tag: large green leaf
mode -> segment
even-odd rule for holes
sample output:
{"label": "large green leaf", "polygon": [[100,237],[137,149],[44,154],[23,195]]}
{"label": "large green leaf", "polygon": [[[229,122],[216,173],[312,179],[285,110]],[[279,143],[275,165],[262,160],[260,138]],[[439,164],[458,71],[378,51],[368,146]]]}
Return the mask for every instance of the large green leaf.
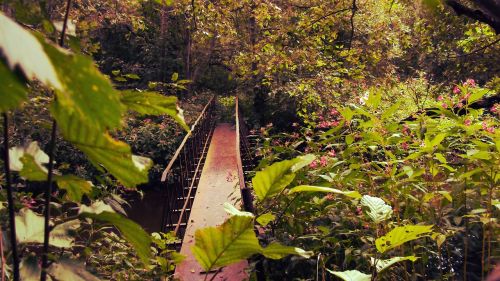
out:
{"label": "large green leaf", "polygon": [[381,198],[369,196],[370,195],[364,195],[360,201],[361,205],[365,206],[369,208],[369,210],[367,214],[375,223],[379,223],[390,218],[393,212],[392,208],[384,202]]}
{"label": "large green leaf", "polygon": [[252,186],[259,200],[262,201],[279,193],[294,180],[295,176],[294,172],[312,162],[315,159],[307,155],[288,160],[286,160],[279,162],[277,162],[265,168],[261,171],[258,171],[252,180]]}
{"label": "large green leaf", "polygon": [[309,258],[311,253],[299,248],[282,245],[278,243],[271,243],[267,248],[262,248],[259,243],[254,231],[254,216],[252,213],[240,211],[230,204],[225,202],[224,209],[232,216],[220,226],[198,229],[195,233],[195,245],[190,249],[199,263],[206,271],[240,261],[256,254],[260,253],[269,258],[278,259],[291,254],[298,255]]}
{"label": "large green leaf", "polygon": [[291,246],[287,246],[279,244],[280,243],[273,242],[266,247],[261,249],[261,253],[268,258],[275,259],[280,259],[289,255],[297,255],[301,256],[305,258],[309,258],[313,253],[312,252],[303,250],[303,249]]}
{"label": "large green leaf", "polygon": [[381,260],[375,260],[372,256],[371,261],[371,265],[376,265],[376,269],[379,273],[390,267],[394,264],[402,261],[409,260],[413,262],[417,260],[418,258],[419,257],[411,256],[407,256],[403,257],[394,257],[389,259]]}
{"label": "large green leaf", "polygon": [[334,271],[327,269],[327,271],[343,280],[348,281],[370,281],[372,276],[358,271],[356,270],[350,270],[341,272],[339,271]]}
{"label": "large green leaf", "polygon": [[189,128],[185,122],[183,114],[181,109],[177,105],[177,97],[173,96],[165,96],[155,92],[124,91],[123,90],[121,99],[122,103],[126,105],[129,109],[137,112],[143,115],[159,115],[166,114],[170,116],[176,120],[183,128],[189,131]]}
{"label": "large green leaf", "polygon": [[59,105],[57,110],[51,112],[59,123],[63,123],[65,119],[70,118],[75,122],[81,123],[95,131],[102,132],[108,129],[116,128],[120,126],[124,107],[120,100],[120,93],[114,89],[111,83],[97,68],[94,64],[91,58],[82,55],[66,53],[51,45],[42,42],[45,50],[51,59],[57,72],[63,83],[64,89],[60,91],[56,91],[57,98],[55,104]]}
{"label": "large green leaf", "polygon": [[382,253],[399,246],[405,243],[422,237],[429,236],[432,234],[432,229],[433,225],[407,225],[394,228],[390,232],[383,236],[375,240],[376,247],[379,252]]}
{"label": "large green leaf", "polygon": [[288,194],[291,194],[299,192],[321,192],[330,193],[341,194],[349,197],[356,198],[361,198],[361,194],[359,192],[355,191],[343,191],[338,189],[326,187],[316,186],[305,185],[301,185],[291,189]]}
{"label": "large green leaf", "polygon": [[58,281],[65,281],[69,280],[74,281],[97,281],[101,280],[86,270],[83,263],[78,263],[75,261],[64,259],[52,264],[51,264],[47,271],[50,276],[53,280]]}
{"label": "large green leaf", "polygon": [[[39,215],[38,215],[29,209],[23,208],[16,217],[16,235],[19,243],[43,243],[44,239],[44,217]],[[49,241],[50,245],[61,248],[69,248],[73,246],[74,238],[70,235],[81,226],[79,220],[72,220],[55,226],[51,231],[49,237]]]}
{"label": "large green leaf", "polygon": [[56,181],[59,188],[66,190],[66,198],[75,202],[80,202],[83,195],[91,192],[93,185],[90,181],[87,181],[83,179],[73,175],[65,175],[63,176],[57,176]]}
{"label": "large green leaf", "polygon": [[195,257],[201,266],[207,271],[217,267],[224,266],[247,258],[254,254],[259,253],[261,248],[253,230],[253,215],[235,215],[231,217],[219,227],[210,227],[203,229],[198,229],[195,233],[195,244],[191,249]]}
{"label": "large green leaf", "polygon": [[277,217],[271,213],[266,213],[261,215],[255,220],[262,226],[265,226],[275,219]]}
{"label": "large green leaf", "polygon": [[[36,37],[9,18],[0,12],[0,52],[6,60],[6,63],[11,70],[19,68],[27,79],[36,79],[43,83],[54,87],[61,90],[62,84],[49,58],[45,52],[42,46]],[[17,91],[8,94],[15,100],[22,100]],[[0,70],[3,74],[5,71],[5,67],[1,65]],[[0,105],[0,109],[5,109],[10,107]],[[3,98],[0,104],[4,104]],[[13,101],[9,102],[13,104]]]}
{"label": "large green leaf", "polygon": [[[140,183],[144,183],[148,181],[148,170],[152,163],[149,159],[133,157],[130,148],[126,143],[115,140],[107,133],[103,133],[93,129],[92,127],[80,122],[74,114],[58,121],[60,131],[65,138],[76,146],[86,154],[92,164],[99,168],[102,166],[122,183],[125,187],[134,187]],[[61,117],[66,114],[58,104],[54,104],[52,110],[56,115]]]}
{"label": "large green leaf", "polygon": [[23,82],[11,71],[7,67],[4,63],[0,61],[0,112],[5,112],[17,108],[27,97],[27,89]]}
{"label": "large green leaf", "polygon": [[96,220],[114,225],[121,233],[126,240],[134,247],[135,251],[141,260],[145,264],[149,264],[151,256],[151,251],[150,247],[151,243],[151,237],[145,232],[143,228],[133,221],[119,214],[112,212],[107,211],[103,211],[97,214],[83,212],[82,215]]}

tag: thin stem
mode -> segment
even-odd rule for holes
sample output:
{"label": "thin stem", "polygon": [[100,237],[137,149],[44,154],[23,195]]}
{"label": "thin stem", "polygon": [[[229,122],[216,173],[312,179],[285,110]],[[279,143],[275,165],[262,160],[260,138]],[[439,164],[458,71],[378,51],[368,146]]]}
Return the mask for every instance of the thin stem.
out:
{"label": "thin stem", "polygon": [[9,154],[9,121],[7,113],[3,113],[4,126],[4,158],[5,180],[7,192],[8,209],[9,213],[10,233],[10,240],[12,246],[13,266],[13,281],[19,281],[20,276],[19,273],[19,259],[17,249],[16,233],[15,218],[15,211],[14,204],[12,187],[11,182],[10,163]]}
{"label": "thin stem", "polygon": [[[50,207],[52,191],[53,179],[54,158],[55,154],[55,149],[57,134],[57,123],[54,118],[52,125],[51,137],[49,151],[48,175],[47,180],[47,187],[45,191],[44,198],[45,199],[44,206],[44,240],[42,256],[42,267],[40,279],[42,281],[47,281],[47,273],[48,263],[50,224],[49,226],[50,216]],[[59,43],[60,47],[64,47],[64,42],[71,5],[71,0],[67,0],[65,14],[61,33]]]}
{"label": "thin stem", "polygon": [[57,124],[55,120],[53,120],[49,153],[48,174],[47,183],[47,187],[45,191],[44,198],[45,199],[44,206],[44,239],[42,259],[42,268],[40,280],[45,281],[47,280],[48,256],[49,248],[49,241],[50,227],[49,223],[50,217],[50,208],[52,189],[53,179],[53,175],[54,159],[57,128]]}

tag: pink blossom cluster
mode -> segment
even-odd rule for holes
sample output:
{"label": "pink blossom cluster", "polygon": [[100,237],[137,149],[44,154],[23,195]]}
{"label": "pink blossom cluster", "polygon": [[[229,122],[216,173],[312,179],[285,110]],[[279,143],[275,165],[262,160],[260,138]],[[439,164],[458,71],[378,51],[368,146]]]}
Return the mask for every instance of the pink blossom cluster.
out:
{"label": "pink blossom cluster", "polygon": [[488,125],[484,120],[482,123],[482,129],[490,133],[494,133],[495,132],[495,128],[492,126],[488,126]]}
{"label": "pink blossom cluster", "polygon": [[320,123],[318,124],[318,128],[324,129],[325,128],[329,128],[338,126],[340,124],[339,119],[341,118],[340,114],[336,108],[332,108],[328,113],[327,117],[320,115],[322,116],[319,116]]}
{"label": "pink blossom cluster", "polygon": [[319,161],[317,160],[315,160],[309,164],[309,166],[311,169],[315,169],[319,167],[319,166],[324,167],[325,167],[328,165],[329,157],[333,157],[332,158],[336,156],[336,152],[333,149],[326,154],[328,155],[324,155],[320,157]]}

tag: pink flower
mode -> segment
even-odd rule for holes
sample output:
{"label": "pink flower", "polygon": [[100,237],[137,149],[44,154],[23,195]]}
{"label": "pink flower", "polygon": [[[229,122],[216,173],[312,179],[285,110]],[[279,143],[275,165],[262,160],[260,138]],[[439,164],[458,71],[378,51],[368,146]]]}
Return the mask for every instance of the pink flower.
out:
{"label": "pink flower", "polygon": [[357,215],[361,215],[362,213],[362,208],[358,206],[356,209],[356,213]]}
{"label": "pink flower", "polygon": [[408,150],[409,148],[409,146],[407,142],[403,142],[402,141],[401,146],[403,150]]}
{"label": "pink flower", "polygon": [[469,93],[465,94],[467,95],[463,95],[465,96],[461,99],[465,101],[469,99],[467,98],[469,98],[471,94]]}
{"label": "pink flower", "polygon": [[332,110],[331,108],[330,114],[335,116],[336,115],[340,114],[339,113],[334,107]]}
{"label": "pink flower", "polygon": [[444,108],[447,108],[449,106],[445,103],[443,103],[440,105]]}
{"label": "pink flower", "polygon": [[500,113],[500,104],[496,104],[492,106],[490,110],[491,112],[496,113]]}
{"label": "pink flower", "polygon": [[482,123],[482,128],[483,130],[487,130],[488,128],[488,126],[486,122],[484,120]]}
{"label": "pink flower", "polygon": [[495,131],[494,127],[488,127],[487,130],[487,132],[492,133],[496,132]]}
{"label": "pink flower", "polygon": [[406,124],[403,125],[402,133],[406,135],[409,135],[409,126]]}
{"label": "pink flower", "polygon": [[476,87],[476,84],[474,79],[467,79],[465,83],[464,84],[464,85],[468,85],[472,87]]}
{"label": "pink flower", "polygon": [[334,200],[335,197],[334,197],[333,193],[328,193],[324,198],[324,199],[329,200]]}
{"label": "pink flower", "polygon": [[455,94],[459,94],[461,91],[459,87],[457,86],[456,85],[453,89],[453,93]]}
{"label": "pink flower", "polygon": [[470,126],[471,124],[471,120],[470,119],[466,119],[464,122],[465,126]]}
{"label": "pink flower", "polygon": [[335,157],[336,155],[336,153],[334,149],[332,149],[332,150],[328,152],[328,155],[331,157]]}
{"label": "pink flower", "polygon": [[314,160],[313,162],[309,164],[309,167],[313,169],[317,168],[318,164],[317,160]]}
{"label": "pink flower", "polygon": [[437,99],[439,101],[443,101],[444,99],[445,98],[441,95],[439,95]]}
{"label": "pink flower", "polygon": [[321,156],[320,161],[320,165],[323,167],[327,166],[328,162],[328,158],[325,156]]}
{"label": "pink flower", "polygon": [[145,121],[143,122],[147,124],[151,123],[151,119],[147,118],[149,119],[145,119],[142,121]]}
{"label": "pink flower", "polygon": [[458,102],[456,106],[459,108],[462,108],[463,106],[463,105],[460,101],[459,104]]}

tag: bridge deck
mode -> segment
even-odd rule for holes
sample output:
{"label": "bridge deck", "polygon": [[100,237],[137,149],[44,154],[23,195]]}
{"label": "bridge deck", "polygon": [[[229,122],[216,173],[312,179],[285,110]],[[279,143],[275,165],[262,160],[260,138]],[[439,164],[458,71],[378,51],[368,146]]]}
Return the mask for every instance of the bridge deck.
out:
{"label": "bridge deck", "polygon": [[[241,195],[238,183],[238,179],[236,137],[236,131],[233,125],[224,123],[218,125],[215,129],[209,148],[208,153],[195,196],[181,250],[181,253],[187,257],[183,262],[176,267],[175,275],[179,280],[188,281],[193,281],[204,280],[205,274],[192,255],[190,248],[195,242],[194,236],[196,229],[212,226],[216,226],[221,224],[230,216],[223,210],[223,205],[226,201],[236,206],[241,206]],[[248,262],[244,261],[239,263],[225,267],[222,270],[217,276],[215,280],[244,280],[248,277],[245,271]],[[205,280],[210,280],[210,276]]]}

